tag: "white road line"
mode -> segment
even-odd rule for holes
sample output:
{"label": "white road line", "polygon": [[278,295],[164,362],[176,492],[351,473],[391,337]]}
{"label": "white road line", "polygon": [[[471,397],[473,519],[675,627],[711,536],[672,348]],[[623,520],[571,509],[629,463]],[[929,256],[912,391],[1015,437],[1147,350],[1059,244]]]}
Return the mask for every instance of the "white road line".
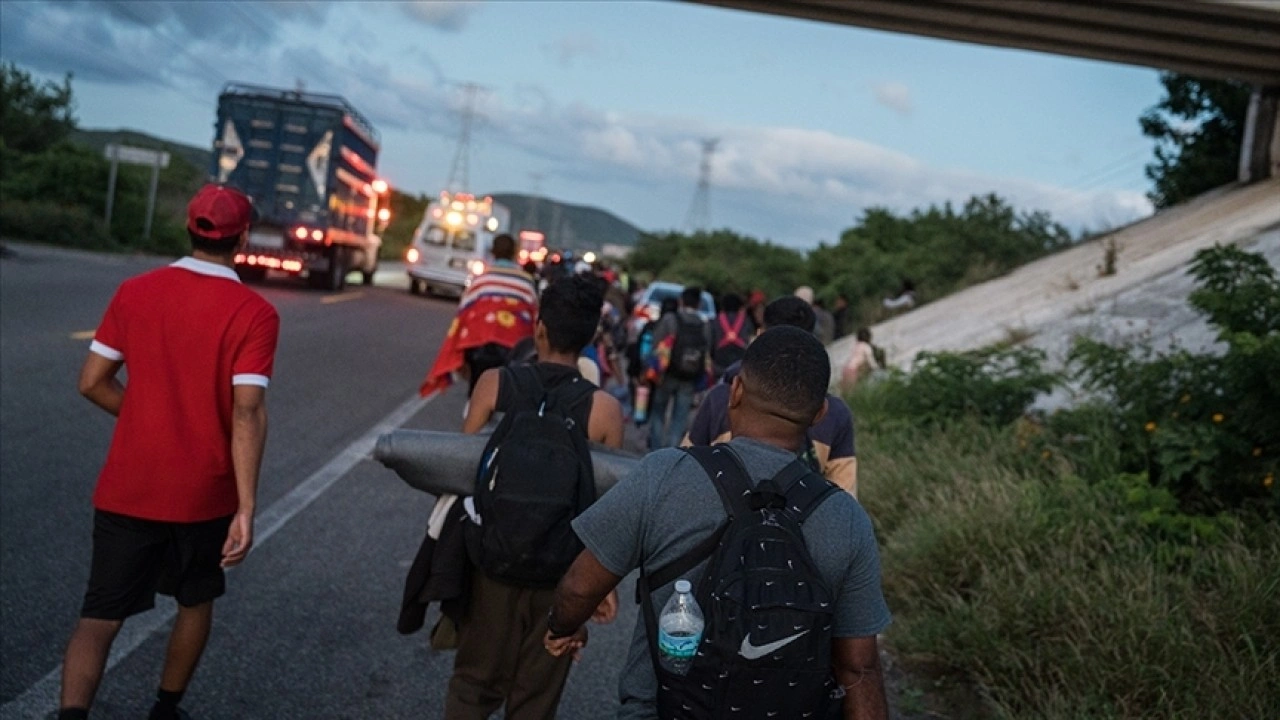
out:
{"label": "white road line", "polygon": [[[254,554],[273,535],[361,461],[369,457],[379,436],[400,427],[438,395],[434,394],[425,398],[415,396],[398,407],[300,484],[260,513],[255,520]],[[176,613],[176,604],[170,599],[161,597],[154,609],[131,618],[125,623],[112,648],[104,674],[125,659],[157,631],[167,626]],[[17,697],[0,707],[0,720],[15,720],[43,717],[57,707],[60,692],[62,668],[60,664]]]}

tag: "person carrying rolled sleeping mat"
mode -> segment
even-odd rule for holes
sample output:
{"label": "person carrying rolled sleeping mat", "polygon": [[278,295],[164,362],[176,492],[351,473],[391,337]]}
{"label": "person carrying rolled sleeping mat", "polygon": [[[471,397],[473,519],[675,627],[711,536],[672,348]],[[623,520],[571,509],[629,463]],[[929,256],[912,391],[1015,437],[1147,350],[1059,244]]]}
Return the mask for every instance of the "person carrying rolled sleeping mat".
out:
{"label": "person carrying rolled sleeping mat", "polygon": [[[496,413],[504,413],[479,462],[474,494],[463,499],[467,553],[473,564],[467,607],[457,628],[457,652],[445,702],[445,720],[485,719],[504,705],[508,720],[553,719],[573,658],[549,656],[541,647],[542,623],[552,605],[554,587],[582,548],[569,523],[597,500],[590,441],[620,449],[625,424],[619,401],[582,378],[577,369],[578,356],[596,334],[604,290],[592,276],[575,275],[551,285],[543,293],[541,311],[533,332],[538,363],[490,369],[477,380],[463,425],[463,433],[481,433]],[[610,622],[617,616],[617,595],[605,595],[594,612],[596,622]]]}

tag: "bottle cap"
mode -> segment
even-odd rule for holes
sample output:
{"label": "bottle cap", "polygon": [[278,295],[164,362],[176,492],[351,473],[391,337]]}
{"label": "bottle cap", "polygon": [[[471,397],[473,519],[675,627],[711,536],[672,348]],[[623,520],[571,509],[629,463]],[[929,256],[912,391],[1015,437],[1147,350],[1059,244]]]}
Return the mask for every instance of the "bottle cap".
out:
{"label": "bottle cap", "polygon": [[689,581],[681,579],[676,581],[675,586],[675,591],[678,593],[691,593],[691,584]]}

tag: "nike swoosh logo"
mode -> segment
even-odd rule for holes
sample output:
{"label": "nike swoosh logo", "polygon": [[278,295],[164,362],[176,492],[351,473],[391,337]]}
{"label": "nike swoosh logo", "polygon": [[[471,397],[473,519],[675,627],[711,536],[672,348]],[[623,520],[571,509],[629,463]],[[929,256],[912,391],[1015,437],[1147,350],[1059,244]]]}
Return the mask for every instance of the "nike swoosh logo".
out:
{"label": "nike swoosh logo", "polygon": [[749,633],[743,640],[740,649],[740,655],[746,659],[751,660],[758,659],[776,651],[784,647],[804,635],[810,631],[806,630],[794,635],[773,642],[758,646],[751,643]]}

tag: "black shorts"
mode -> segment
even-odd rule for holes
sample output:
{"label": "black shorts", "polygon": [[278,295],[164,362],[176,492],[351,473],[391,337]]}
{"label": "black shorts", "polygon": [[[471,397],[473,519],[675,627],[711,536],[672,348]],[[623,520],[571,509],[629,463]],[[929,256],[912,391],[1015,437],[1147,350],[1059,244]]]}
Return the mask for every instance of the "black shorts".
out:
{"label": "black shorts", "polygon": [[194,523],[161,522],[136,518],[95,509],[91,573],[80,617],[109,620],[121,620],[154,607],[156,592],[174,597],[181,606],[191,607],[210,601],[225,594],[225,578],[221,563],[222,550],[232,516]]}

